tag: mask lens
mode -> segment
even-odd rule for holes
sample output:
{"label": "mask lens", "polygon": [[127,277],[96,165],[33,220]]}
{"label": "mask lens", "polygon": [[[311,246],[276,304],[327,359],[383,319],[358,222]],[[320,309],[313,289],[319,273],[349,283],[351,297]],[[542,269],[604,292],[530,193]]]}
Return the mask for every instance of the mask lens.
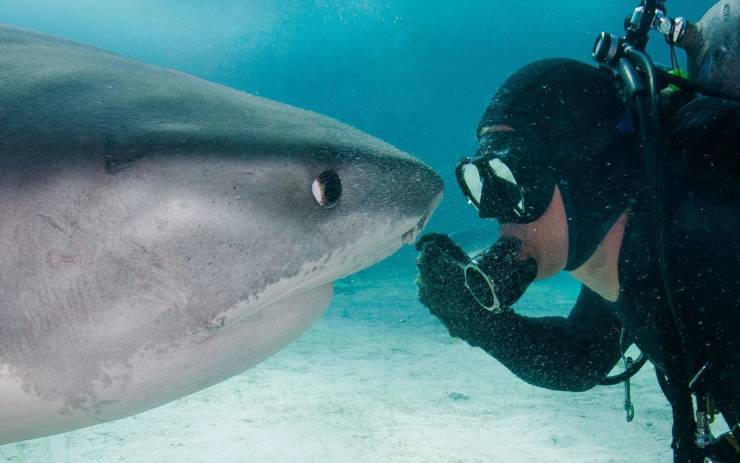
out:
{"label": "mask lens", "polygon": [[499,159],[494,158],[489,161],[489,166],[495,175],[499,178],[514,185],[518,185],[509,167],[505,164]]}
{"label": "mask lens", "polygon": [[524,216],[525,203],[522,190],[510,168],[499,158],[488,156],[479,156],[475,158],[465,158],[457,166],[456,173],[458,181],[466,197],[478,210],[481,217],[486,218],[493,218],[505,221],[519,221]]}
{"label": "mask lens", "polygon": [[522,192],[510,168],[499,159],[495,158],[488,161],[488,164],[497,181],[495,181],[493,187],[500,190],[493,193],[502,201],[504,201],[508,204],[503,204],[497,209],[504,209],[514,213],[515,217],[521,217],[524,213],[524,202]]}
{"label": "mask lens", "polygon": [[473,164],[466,164],[462,166],[462,173],[463,181],[468,192],[469,193],[468,198],[477,208],[480,204],[483,188],[483,184],[479,170],[477,166]]}

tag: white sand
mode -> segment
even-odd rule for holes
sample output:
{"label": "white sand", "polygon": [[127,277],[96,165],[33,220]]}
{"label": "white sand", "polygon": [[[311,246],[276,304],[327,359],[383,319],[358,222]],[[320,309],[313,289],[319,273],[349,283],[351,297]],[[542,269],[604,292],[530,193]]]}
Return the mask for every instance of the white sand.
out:
{"label": "white sand", "polygon": [[[298,341],[259,366],[217,386],[138,416],[60,435],[0,447],[0,462],[477,462],[672,462],[670,448],[670,410],[656,384],[652,367],[647,365],[632,382],[636,419],[626,424],[622,407],[622,386],[600,387],[585,393],[554,392],[529,386],[483,352],[449,338],[443,328],[415,300],[414,276],[377,277],[377,272],[339,283],[338,294],[328,314]],[[532,287],[527,303],[547,302],[563,310],[573,295]]]}

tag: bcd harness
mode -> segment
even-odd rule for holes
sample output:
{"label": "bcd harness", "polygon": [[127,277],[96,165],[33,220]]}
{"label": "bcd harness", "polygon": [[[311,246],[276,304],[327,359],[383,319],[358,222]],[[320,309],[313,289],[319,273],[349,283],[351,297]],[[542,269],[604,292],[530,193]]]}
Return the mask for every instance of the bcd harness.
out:
{"label": "bcd harness", "polygon": [[[592,55],[599,64],[611,70],[622,84],[627,105],[635,117],[644,153],[644,169],[647,181],[655,250],[661,281],[674,326],[668,331],[677,333],[677,337],[664,334],[660,339],[681,356],[679,367],[670,370],[670,379],[658,372],[659,384],[673,406],[674,422],[673,443],[674,449],[686,439],[684,427],[695,428],[694,443],[699,449],[706,449],[711,443],[709,424],[713,421],[714,403],[707,390],[717,376],[710,354],[702,343],[690,342],[685,318],[675,303],[669,266],[667,262],[666,235],[668,226],[666,184],[666,150],[661,141],[661,91],[673,85],[686,92],[733,99],[682,78],[673,47],[680,44],[691,24],[683,18],[668,18],[664,0],[643,0],[635,9],[631,17],[625,21],[625,35],[621,37],[602,32],[595,42]],[[625,372],[602,379],[601,385],[624,383],[626,420],[632,422],[634,411],[630,396],[630,380],[648,360],[642,352],[636,360],[623,354]],[[652,28],[663,34],[670,48],[673,72],[657,67],[645,51]],[[729,426],[736,442],[740,442],[740,431],[737,416],[732,416],[732,411],[719,408]],[[627,333],[623,331],[620,340],[621,351],[625,353]],[[692,393],[696,399],[695,409],[691,399]]]}

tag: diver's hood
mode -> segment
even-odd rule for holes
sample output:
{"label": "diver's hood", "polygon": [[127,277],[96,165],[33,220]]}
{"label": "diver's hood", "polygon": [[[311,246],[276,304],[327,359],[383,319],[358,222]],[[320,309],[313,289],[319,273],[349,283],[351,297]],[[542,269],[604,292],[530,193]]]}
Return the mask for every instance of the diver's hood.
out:
{"label": "diver's hood", "polygon": [[740,0],[722,0],[713,5],[695,25],[687,31],[687,35],[679,45],[686,50],[689,78],[707,87],[740,100]]}
{"label": "diver's hood", "polygon": [[[625,105],[616,88],[613,76],[589,65],[570,59],[547,59],[530,64],[520,69],[504,82],[487,108],[479,125],[480,154],[501,158],[521,185],[524,197],[531,196],[530,204],[540,204],[538,213],[531,216],[535,221],[550,202],[556,184],[561,192],[568,220],[569,234],[569,250],[566,270],[572,270],[583,264],[593,253],[634,196],[635,176],[641,165],[633,140],[635,136]],[[492,131],[492,127],[509,127],[514,130]]]}

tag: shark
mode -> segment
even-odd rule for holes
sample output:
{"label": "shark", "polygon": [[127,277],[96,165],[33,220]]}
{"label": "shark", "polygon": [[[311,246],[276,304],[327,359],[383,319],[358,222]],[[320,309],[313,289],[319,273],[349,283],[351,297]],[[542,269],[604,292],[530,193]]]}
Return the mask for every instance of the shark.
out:
{"label": "shark", "polygon": [[136,414],[202,389],[247,370],[296,339],[322,315],[333,297],[333,282],[380,261],[416,238],[443,197],[442,180],[427,165],[385,142],[332,118],[54,36],[0,25],[0,444],[64,432]]}

